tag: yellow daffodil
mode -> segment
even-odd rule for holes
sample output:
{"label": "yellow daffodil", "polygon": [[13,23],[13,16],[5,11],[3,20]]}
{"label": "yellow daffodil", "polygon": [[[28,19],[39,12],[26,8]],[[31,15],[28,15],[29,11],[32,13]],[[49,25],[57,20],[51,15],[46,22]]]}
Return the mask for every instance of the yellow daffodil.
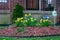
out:
{"label": "yellow daffodil", "polygon": [[30,13],[29,15],[31,15]]}
{"label": "yellow daffodil", "polygon": [[34,18],[29,18],[32,20]]}
{"label": "yellow daffodil", "polygon": [[26,13],[25,16],[28,16]]}
{"label": "yellow daffodil", "polygon": [[39,19],[42,20],[44,19]]}
{"label": "yellow daffodil", "polygon": [[46,21],[49,21],[47,18]]}
{"label": "yellow daffodil", "polygon": [[43,22],[46,22],[46,20],[43,20]]}
{"label": "yellow daffodil", "polygon": [[40,23],[44,22],[40,20]]}
{"label": "yellow daffodil", "polygon": [[17,18],[17,20],[21,20],[21,18]]}
{"label": "yellow daffodil", "polygon": [[43,21],[43,19],[41,19],[40,22],[41,24]]}
{"label": "yellow daffodil", "polygon": [[19,22],[21,20],[16,20]]}
{"label": "yellow daffodil", "polygon": [[23,17],[19,18],[22,19],[23,19]]}

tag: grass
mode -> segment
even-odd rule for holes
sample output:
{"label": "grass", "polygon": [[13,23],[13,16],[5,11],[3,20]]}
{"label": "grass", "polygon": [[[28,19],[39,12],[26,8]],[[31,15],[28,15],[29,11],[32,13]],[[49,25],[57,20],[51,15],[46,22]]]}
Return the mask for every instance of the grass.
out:
{"label": "grass", "polygon": [[0,26],[0,29],[6,28],[8,26]]}
{"label": "grass", "polygon": [[36,37],[32,38],[34,37],[30,38],[17,38],[13,37],[15,38],[11,37],[0,37],[0,40],[59,40],[60,38],[60,36],[53,36],[55,37],[52,36],[50,37]]}

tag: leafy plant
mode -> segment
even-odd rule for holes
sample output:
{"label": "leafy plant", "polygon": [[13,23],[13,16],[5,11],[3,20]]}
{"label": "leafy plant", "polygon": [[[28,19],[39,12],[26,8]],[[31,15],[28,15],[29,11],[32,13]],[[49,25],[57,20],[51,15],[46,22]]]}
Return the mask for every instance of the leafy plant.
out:
{"label": "leafy plant", "polygon": [[40,19],[40,26],[49,26],[51,24],[50,20],[46,19]]}
{"label": "leafy plant", "polygon": [[23,28],[17,28],[18,33],[19,32],[23,32],[21,31],[26,32],[26,30],[23,26]]}
{"label": "leafy plant", "polygon": [[18,17],[19,18],[23,17],[24,14],[23,13],[24,8],[18,3],[17,3],[14,8],[12,14],[12,23],[14,23],[14,19],[15,21]]}
{"label": "leafy plant", "polygon": [[15,22],[17,26],[24,26],[24,24],[23,17],[21,18],[17,18],[17,20]]}
{"label": "leafy plant", "polygon": [[37,19],[36,19],[30,14],[25,14],[24,20],[27,21],[24,23],[28,26],[36,26],[37,22],[38,23]]}

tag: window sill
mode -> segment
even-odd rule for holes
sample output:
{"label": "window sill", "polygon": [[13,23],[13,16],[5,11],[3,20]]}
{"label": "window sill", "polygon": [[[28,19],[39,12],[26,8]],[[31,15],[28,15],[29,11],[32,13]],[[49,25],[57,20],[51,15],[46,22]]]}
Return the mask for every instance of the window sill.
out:
{"label": "window sill", "polygon": [[27,13],[51,13],[53,11],[47,11],[35,10],[25,10],[22,12]]}
{"label": "window sill", "polygon": [[0,10],[0,13],[10,13],[10,10]]}

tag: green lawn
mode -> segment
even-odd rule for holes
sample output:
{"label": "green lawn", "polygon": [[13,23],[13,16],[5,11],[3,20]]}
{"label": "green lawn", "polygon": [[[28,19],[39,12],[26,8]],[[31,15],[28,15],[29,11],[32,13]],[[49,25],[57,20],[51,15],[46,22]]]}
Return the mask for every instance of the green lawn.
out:
{"label": "green lawn", "polygon": [[0,26],[0,29],[6,28],[8,26]]}
{"label": "green lawn", "polygon": [[32,38],[34,37],[30,38],[21,38],[9,37],[0,37],[0,40],[59,40],[60,38],[60,36],[54,36],[50,37],[36,37]]}

